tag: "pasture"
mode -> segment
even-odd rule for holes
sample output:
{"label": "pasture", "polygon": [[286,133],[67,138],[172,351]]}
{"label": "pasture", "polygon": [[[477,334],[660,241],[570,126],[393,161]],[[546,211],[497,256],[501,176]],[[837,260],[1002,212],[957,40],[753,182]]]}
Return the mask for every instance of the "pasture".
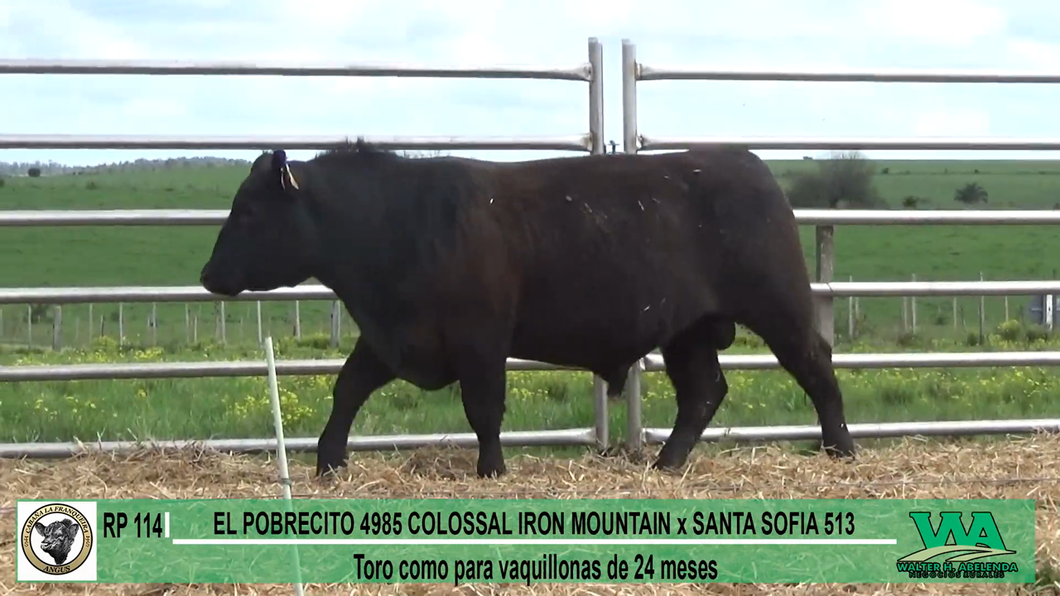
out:
{"label": "pasture", "polygon": [[[835,281],[907,281],[914,273],[919,281],[978,280],[980,272],[987,281],[1054,278],[1060,260],[1055,258],[1060,240],[1052,226],[836,226]],[[216,232],[212,227],[174,227],[164,229],[108,227],[39,228],[6,228],[0,242],[0,275],[6,287],[142,285],[198,285],[198,273],[210,252]],[[247,169],[236,167],[201,167],[138,172],[9,179],[0,192],[0,209],[94,209],[175,208],[227,209]],[[921,208],[956,209],[953,192],[968,182],[977,182],[989,192],[989,202],[975,208],[1050,209],[1060,202],[1060,161],[889,161],[876,161],[875,184],[891,208],[902,208],[902,199],[911,195],[923,198]],[[217,304],[157,304],[158,326],[153,336],[148,327],[151,304],[124,305],[124,333],[130,343],[188,343],[218,339]],[[965,340],[969,331],[978,332],[978,297],[958,297],[957,324],[954,328],[952,297],[917,298],[917,334]],[[902,337],[902,298],[861,298],[858,306],[857,337],[893,341]],[[76,345],[102,333],[116,338],[118,327],[117,305],[94,305],[90,330],[87,304],[63,307],[62,345]],[[0,343],[51,345],[52,329],[46,312],[27,329],[25,305],[3,307]],[[256,337],[256,313],[252,303],[226,303],[225,337],[234,343]],[[266,302],[262,304],[263,333],[279,337],[294,334],[294,304]],[[302,334],[327,333],[330,328],[330,303],[317,301],[300,303]],[[813,160],[770,161],[782,184],[789,185],[792,173],[812,167]],[[1006,319],[1003,297],[985,298],[988,330]],[[847,341],[849,301],[840,298],[835,305],[837,342]],[[803,252],[812,273],[814,261],[814,227],[801,226]],[[1009,318],[1019,318],[1027,306],[1028,297],[1009,297]],[[341,333],[356,332],[345,313]]]}
{"label": "pasture", "polygon": [[[1055,437],[1004,442],[993,440],[857,441],[862,455],[853,467],[806,454],[801,445],[770,447],[698,446],[685,481],[645,470],[648,461],[585,454],[584,449],[508,449],[512,474],[490,485],[474,478],[474,450],[430,450],[400,455],[351,454],[349,476],[326,490],[312,480],[312,456],[294,456],[295,496],[434,496],[491,494],[601,497],[605,488],[616,496],[667,497],[1031,497],[1039,499],[1040,573],[1045,583],[1054,581],[1060,553],[1052,464],[1059,449]],[[7,383],[0,387],[0,436],[11,442],[233,438],[270,436],[272,431],[265,378]],[[89,336],[86,305],[63,306],[63,352],[52,352],[48,313],[34,323],[32,342],[28,342],[23,306],[4,306],[0,365],[95,362],[263,359],[255,340],[253,303],[227,303],[227,346],[216,339],[214,303],[192,304],[187,312],[198,320],[196,341],[191,340],[183,304],[158,304],[157,340],[146,327],[151,304],[124,305],[127,346],[116,345],[116,305],[94,304],[93,332]],[[835,280],[937,280],[1047,279],[1054,275],[1059,234],[1049,226],[837,226]],[[0,239],[0,274],[8,286],[195,285],[216,233],[212,228],[74,228],[7,228]],[[1013,368],[838,371],[849,422],[1060,417],[1060,376],[1051,368]],[[5,507],[16,498],[63,493],[76,484],[79,497],[156,495],[228,497],[277,494],[274,465],[256,458],[206,454],[143,454],[129,458],[92,455],[62,462],[0,462]],[[244,168],[198,168],[167,171],[9,179],[0,192],[0,209],[227,208]],[[978,333],[977,297],[960,297],[959,326],[954,330],[950,298],[918,298],[918,337],[901,332],[901,298],[860,299],[859,338],[846,337],[847,300],[836,301],[838,352],[1057,350],[1060,338],[1004,322],[1002,297],[987,297],[987,346],[970,345],[969,334]],[[876,184],[892,209],[910,194],[928,199],[923,208],[960,208],[952,193],[968,182],[977,182],[990,192],[990,203],[976,208],[1044,209],[1060,201],[1060,162],[921,162],[879,161]],[[592,383],[588,373],[510,372],[505,432],[593,425]],[[469,431],[456,387],[428,393],[397,381],[375,394],[356,419],[351,435]],[[729,371],[730,392],[711,426],[817,424],[806,395],[781,371]],[[291,303],[262,303],[264,332],[277,338],[277,358],[342,358],[351,350],[357,329],[346,317],[339,348],[328,347],[330,303],[301,302],[302,341],[294,341]],[[329,413],[333,376],[281,377],[279,383],[287,437],[316,437]],[[672,389],[664,374],[648,373],[642,381],[644,427],[670,427],[675,409]],[[890,586],[877,591],[890,593],[1017,594],[1005,586]],[[712,587],[723,594],[784,594],[787,586]],[[625,406],[611,404],[611,444],[625,439]],[[729,353],[765,353],[759,340],[742,332]],[[813,161],[771,162],[782,183]],[[813,227],[802,227],[803,254],[813,271]],[[533,593],[584,593],[584,588],[535,586]],[[239,593],[285,593],[287,587],[240,587]],[[213,588],[190,585],[169,594],[217,593]],[[1023,299],[1011,297],[1009,318],[1018,318]],[[312,593],[349,592],[337,586],[312,586]],[[800,593],[831,593],[834,587],[821,585]],[[667,593],[698,592],[691,585]],[[148,585],[130,593],[153,593]],[[408,585],[403,593],[426,593]]]}
{"label": "pasture", "polygon": [[[252,438],[272,436],[272,420],[265,377],[5,383],[0,401],[0,435],[19,442],[167,439]],[[953,369],[837,370],[849,423],[985,419],[1060,418],[1060,375],[1048,367]],[[503,431],[592,427],[594,418],[591,375],[580,372],[552,371],[509,371],[508,399]],[[376,392],[355,420],[351,435],[469,432],[457,385],[435,392],[422,391],[400,380]],[[725,372],[730,391],[711,426],[816,425],[816,415],[807,396],[785,371],[733,371]],[[232,360],[264,360],[263,351],[252,343],[239,346],[200,345],[195,349],[133,348],[119,349],[109,337],[88,348],[73,348],[63,352],[10,352],[0,355],[0,365],[62,364],[67,363]],[[331,409],[333,375],[277,377],[287,437],[316,437]],[[646,373],[642,381],[642,416],[645,427],[670,427],[675,410],[673,387],[664,373]],[[277,359],[344,358],[352,348],[353,339],[347,339],[336,349],[327,348],[324,336],[296,342],[289,338],[276,342]],[[996,335],[991,340],[997,350],[1058,350],[1060,339],[1010,342]],[[611,402],[611,445],[625,440],[625,404]],[[757,337],[743,333],[728,353],[768,353]],[[923,350],[960,351],[979,349],[936,339]],[[858,352],[901,352],[899,347],[861,342],[855,347]]]}
{"label": "pasture", "polygon": [[[0,435],[19,441],[116,440],[269,436],[270,423],[263,377],[4,384],[0,404]],[[87,304],[63,306],[63,352],[40,349],[52,343],[47,310],[32,326],[34,346],[28,348],[24,305],[4,306],[1,364],[240,359],[263,359],[256,337],[254,303],[228,302],[224,344],[218,339],[216,303],[157,304],[159,325],[153,335],[147,325],[151,304],[124,305],[125,346],[117,346],[117,306],[93,304],[94,325],[89,330]],[[110,227],[7,228],[0,241],[0,276],[11,286],[198,285],[198,271],[209,254],[216,232],[210,227],[175,227],[163,229]],[[997,279],[1049,278],[1060,238],[1049,226],[837,226],[835,280],[898,280],[913,272],[921,280]],[[839,371],[851,422],[1060,417],[1060,403],[1047,397],[1060,391],[1060,380],[1051,369],[1027,368]],[[239,167],[200,167],[152,171],[10,179],[0,191],[0,209],[192,208],[226,209],[246,170]],[[918,334],[902,333],[901,298],[862,298],[857,339],[847,337],[847,299],[836,300],[837,351],[858,352],[1056,349],[1057,341],[1038,327],[1004,322],[1004,298],[987,296],[986,346],[978,346],[978,298],[959,297],[958,327],[953,326],[951,297],[918,298]],[[987,188],[993,208],[1042,209],[1060,197],[1060,164],[1052,162],[959,161],[877,161],[875,182],[883,198],[896,209],[907,195],[921,196],[928,208],[959,208],[952,191],[971,180]],[[592,384],[588,374],[559,372],[512,372],[506,430],[528,430],[593,425]],[[456,388],[426,393],[399,381],[378,392],[355,422],[354,434],[464,432],[468,430]],[[809,400],[786,373],[778,371],[729,371],[730,396],[722,405],[714,425],[816,424]],[[339,348],[328,346],[330,302],[301,302],[301,340],[294,340],[293,303],[261,302],[263,334],[275,337],[279,358],[344,358],[352,348],[358,330],[344,311]],[[332,376],[283,377],[279,380],[290,436],[316,436],[330,410]],[[669,427],[673,417],[672,389],[664,374],[647,374],[643,386],[645,427]],[[815,164],[808,159],[769,163],[782,183]],[[741,329],[737,343],[726,353],[766,353],[760,340]],[[625,407],[612,407],[612,441],[624,439]],[[802,243],[809,268],[813,270],[813,226],[802,226]],[[1009,318],[1018,319],[1024,300],[1012,297]]]}

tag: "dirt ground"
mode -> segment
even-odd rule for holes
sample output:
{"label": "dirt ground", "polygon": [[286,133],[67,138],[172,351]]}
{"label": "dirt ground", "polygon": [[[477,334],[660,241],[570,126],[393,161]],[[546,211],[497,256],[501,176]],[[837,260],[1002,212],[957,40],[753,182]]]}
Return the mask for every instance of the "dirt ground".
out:
{"label": "dirt ground", "polygon": [[[481,480],[474,476],[474,450],[430,450],[391,456],[352,453],[346,477],[327,485],[315,480],[311,466],[291,461],[295,497],[560,498],[1036,498],[1037,502],[1038,569],[1052,569],[1051,579],[1034,586],[955,584],[823,585],[711,584],[606,585],[602,584],[484,585],[451,586],[402,584],[369,586],[306,584],[306,595],[360,594],[409,596],[492,595],[602,596],[644,594],[716,594],[730,596],[864,594],[941,595],[1036,594],[1060,596],[1060,511],[1060,437],[1041,436],[985,445],[942,445],[909,439],[899,447],[861,452],[857,463],[832,462],[822,455],[810,457],[775,448],[741,448],[713,457],[696,453],[683,475],[650,471],[647,460],[635,463],[626,458],[540,459],[509,454],[507,476],[497,480]],[[277,497],[280,493],[276,463],[268,457],[233,456],[209,452],[143,453],[132,456],[86,455],[65,461],[0,460],[0,516],[9,530],[0,540],[0,594],[53,595],[96,594],[105,596],[284,595],[296,593],[291,585],[203,585],[135,584],[107,585],[21,584],[15,583],[15,500],[21,498],[206,498]]]}

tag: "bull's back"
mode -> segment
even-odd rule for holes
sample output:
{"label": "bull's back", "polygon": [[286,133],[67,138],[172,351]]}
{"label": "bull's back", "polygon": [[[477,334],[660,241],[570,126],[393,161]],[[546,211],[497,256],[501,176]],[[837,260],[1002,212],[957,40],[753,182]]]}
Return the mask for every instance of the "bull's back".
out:
{"label": "bull's back", "polygon": [[657,284],[671,277],[681,277],[682,286],[721,272],[727,256],[741,255],[749,241],[747,234],[783,233],[792,218],[790,209],[765,164],[750,152],[727,148],[657,155],[611,155],[524,163],[497,171],[498,201],[503,201],[497,217],[511,246],[522,262],[525,275],[553,283],[571,275],[588,281],[567,280],[588,291],[593,279],[611,291],[612,279],[657,274]]}
{"label": "bull's back", "polygon": [[[730,148],[660,155],[614,155],[505,164],[494,170],[495,211],[491,218],[504,232],[507,255],[518,271],[520,328],[516,336],[536,351],[580,351],[578,332],[596,344],[606,338],[617,352],[649,350],[705,314],[727,311],[726,279],[732,274],[735,259],[749,258],[747,231],[759,234],[782,225],[787,202],[775,193],[775,182],[762,162],[751,153]],[[576,330],[557,335],[556,329]]]}

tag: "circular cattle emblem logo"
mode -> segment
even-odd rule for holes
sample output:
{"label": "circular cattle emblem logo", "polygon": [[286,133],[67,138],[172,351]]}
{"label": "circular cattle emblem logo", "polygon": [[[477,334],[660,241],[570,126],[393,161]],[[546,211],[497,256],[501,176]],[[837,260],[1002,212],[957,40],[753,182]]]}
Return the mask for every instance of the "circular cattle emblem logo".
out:
{"label": "circular cattle emblem logo", "polygon": [[67,574],[75,570],[85,562],[93,546],[94,538],[88,519],[74,507],[62,504],[50,504],[39,508],[28,517],[20,532],[20,540],[23,554],[33,566],[44,573],[57,576]]}

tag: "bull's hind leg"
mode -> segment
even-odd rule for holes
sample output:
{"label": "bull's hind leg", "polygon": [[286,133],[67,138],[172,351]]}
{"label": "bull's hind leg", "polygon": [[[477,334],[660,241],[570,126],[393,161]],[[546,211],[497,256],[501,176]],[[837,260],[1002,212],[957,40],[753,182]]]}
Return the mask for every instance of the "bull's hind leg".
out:
{"label": "bull's hind leg", "polygon": [[[466,417],[477,437],[479,445],[477,473],[481,477],[502,476],[506,471],[500,440],[501,424],[505,410],[506,392],[506,358],[502,356],[465,355],[460,361],[459,376],[461,395]],[[479,350],[470,350],[474,353],[480,354]]]}
{"label": "bull's hind leg", "polygon": [[327,423],[318,441],[317,462],[317,475],[321,476],[345,465],[346,447],[350,430],[356,415],[371,393],[393,380],[396,376],[375,354],[363,339],[359,339],[339,373],[334,386],[332,410]]}
{"label": "bull's hind leg", "polygon": [[742,322],[764,340],[776,357],[779,364],[793,376],[800,386],[810,397],[817,413],[822,431],[822,446],[831,457],[854,457],[854,445],[845,420],[842,396],[831,362],[831,349],[827,342],[813,327],[813,315],[809,308],[795,314],[774,307],[782,301],[778,301],[770,305],[764,303]]}
{"label": "bull's hind leg", "polygon": [[716,346],[724,341],[724,337],[719,338],[717,334],[727,328],[709,319],[703,319],[662,348],[666,371],[676,391],[677,411],[674,426],[653,467],[657,469],[672,469],[683,466],[699,438],[714,416],[727,393],[727,383],[719,363]]}

